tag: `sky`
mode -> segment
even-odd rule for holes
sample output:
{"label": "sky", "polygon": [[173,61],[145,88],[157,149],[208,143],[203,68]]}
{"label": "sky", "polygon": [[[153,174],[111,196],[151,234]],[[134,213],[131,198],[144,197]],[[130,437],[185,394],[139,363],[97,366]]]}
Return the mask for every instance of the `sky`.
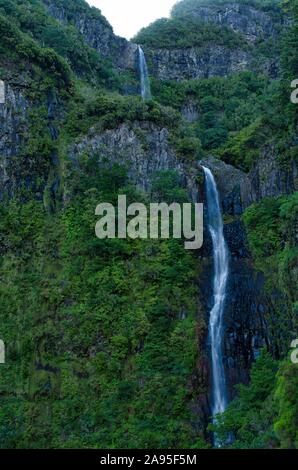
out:
{"label": "sky", "polygon": [[112,26],[116,34],[129,39],[133,37],[142,27],[146,26],[155,20],[164,17],[168,17],[171,9],[174,4],[177,3],[177,0],[87,0],[90,5],[95,6],[100,9]]}

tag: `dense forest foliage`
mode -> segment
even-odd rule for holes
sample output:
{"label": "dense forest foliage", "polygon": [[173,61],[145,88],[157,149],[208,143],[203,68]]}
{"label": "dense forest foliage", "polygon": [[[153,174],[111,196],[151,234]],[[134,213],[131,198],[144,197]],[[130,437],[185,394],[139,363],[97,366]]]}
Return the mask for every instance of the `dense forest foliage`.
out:
{"label": "dense forest foliage", "polygon": [[[7,340],[9,361],[1,373],[1,402],[0,425],[1,447],[131,448],[178,447],[204,445],[190,424],[195,418],[188,406],[194,395],[195,364],[197,359],[195,280],[199,270],[194,258],[184,250],[183,244],[177,241],[143,243],[139,241],[99,240],[92,236],[94,229],[94,208],[101,201],[115,202],[118,193],[125,194],[133,201],[140,198],[128,184],[123,167],[108,168],[104,171],[94,171],[94,162],[82,163],[80,171],[70,175],[69,188],[76,195],[68,206],[54,215],[46,214],[42,202],[31,201],[19,206],[15,201],[1,208],[1,235],[5,241],[5,250],[1,263],[1,286],[0,295],[6,321],[1,325],[1,333]],[[173,176],[167,178],[168,186],[163,185],[164,191],[175,191]],[[181,321],[182,312],[187,312],[187,320]]]}
{"label": "dense forest foliage", "polygon": [[[5,339],[7,360],[0,370],[0,448],[203,448],[212,446],[211,435],[206,431],[204,417],[198,414],[197,397],[208,395],[208,388],[203,378],[206,321],[199,313],[198,285],[203,268],[196,255],[185,250],[181,241],[98,240],[94,235],[94,209],[99,202],[116,203],[118,194],[126,194],[129,201],[188,200],[175,171],[155,173],[151,194],[140,193],[129,181],[127,167],[118,165],[99,166],[100,155],[83,155],[76,166],[68,158],[68,147],[89,133],[102,132],[116,128],[121,124],[146,123],[168,129],[171,146],[182,162],[193,162],[211,154],[247,173],[253,169],[267,144],[274,148],[277,161],[286,168],[297,158],[297,108],[290,103],[290,81],[298,76],[298,1],[282,2],[282,8],[295,19],[272,49],[281,53],[281,69],[277,78],[248,71],[230,76],[180,82],[151,79],[154,100],[143,102],[139,96],[127,96],[125,90],[135,79],[87,45],[73,21],[77,14],[108,24],[99,11],[88,6],[84,0],[55,0],[55,4],[66,9],[68,24],[55,20],[47,10],[50,0],[0,0],[0,77],[19,86],[30,104],[27,124],[23,123],[19,154],[11,161],[22,181],[13,194],[1,196],[0,213],[0,292],[1,314],[0,337]],[[288,358],[290,341],[297,336],[298,295],[297,290],[297,193],[265,199],[249,207],[242,216],[255,269],[264,274],[267,294],[279,292],[274,318],[266,318],[275,343],[261,351],[251,371],[250,384],[237,386],[237,395],[214,427],[224,446],[239,448],[294,448],[298,446],[297,367]],[[192,17],[192,9],[199,5],[228,3],[223,0],[185,0],[174,6],[171,19],[161,19],[140,32],[134,39],[149,48],[200,47],[210,42],[230,48],[250,47],[241,35],[230,29],[203,24]],[[255,6],[276,16],[282,13],[279,1],[243,0],[236,2]],[[190,102],[198,108],[198,119],[192,124],[184,120],[180,111]]]}
{"label": "dense forest foliage", "polygon": [[245,39],[240,35],[228,28],[210,24],[205,24],[198,19],[193,18],[190,16],[184,17],[170,18],[170,19],[165,18],[156,21],[149,26],[141,30],[133,40],[138,43],[151,47],[170,49],[172,48],[195,47],[201,47],[207,43],[222,45],[227,47],[234,48],[241,46],[245,46]]}

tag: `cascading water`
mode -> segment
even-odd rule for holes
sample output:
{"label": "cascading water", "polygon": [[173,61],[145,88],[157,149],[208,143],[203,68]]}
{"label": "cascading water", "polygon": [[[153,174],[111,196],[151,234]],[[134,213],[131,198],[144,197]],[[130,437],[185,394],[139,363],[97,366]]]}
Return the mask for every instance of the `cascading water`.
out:
{"label": "cascading water", "polygon": [[141,79],[141,95],[144,101],[145,100],[149,100],[152,98],[151,91],[148,69],[144,52],[140,46],[138,46],[139,58],[140,77]]}
{"label": "cascading water", "polygon": [[[219,196],[215,180],[211,171],[207,168],[203,167],[205,175],[206,183],[208,222],[208,227],[212,240],[214,264],[213,299],[213,306],[210,314],[209,331],[211,346],[212,368],[212,415],[215,420],[217,415],[223,413],[227,405],[227,393],[223,360],[222,347],[224,328],[224,311],[228,278],[229,274],[229,255],[227,245],[224,237],[222,216],[220,208]],[[215,435],[215,446],[217,444]]]}

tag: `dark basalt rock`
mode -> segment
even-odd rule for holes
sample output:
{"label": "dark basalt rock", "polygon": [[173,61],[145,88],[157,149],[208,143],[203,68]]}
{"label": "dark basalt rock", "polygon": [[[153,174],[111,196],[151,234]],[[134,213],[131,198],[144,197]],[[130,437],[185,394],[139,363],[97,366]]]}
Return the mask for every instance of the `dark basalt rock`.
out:
{"label": "dark basalt rock", "polygon": [[235,1],[221,5],[209,5],[205,6],[198,4],[193,5],[190,12],[192,17],[196,17],[206,23],[213,23],[220,26],[225,26],[231,28],[232,30],[243,34],[248,41],[253,42],[273,36],[277,34],[280,27],[284,24],[285,20],[282,15],[282,11],[279,9],[279,21],[273,20],[273,19],[269,12],[265,12],[250,5],[235,3]]}
{"label": "dark basalt rock", "polygon": [[[26,81],[22,81],[20,76],[18,82],[13,76],[5,81],[5,103],[0,104],[0,201],[7,197],[12,198],[19,194],[22,190],[29,191],[35,194],[36,199],[43,200],[43,193],[47,184],[50,170],[48,164],[41,160],[39,155],[29,155],[26,146],[28,138],[30,135],[30,125],[34,124],[30,119],[30,112],[39,105],[28,98]],[[54,142],[58,137],[58,130],[56,121],[62,113],[62,108],[61,104],[54,93],[49,93],[45,100],[45,104],[47,111],[47,116],[44,130],[49,132],[49,135]],[[59,167],[58,153],[53,151],[50,157],[50,162],[53,167]],[[57,181],[51,189],[52,193],[57,187]]]}
{"label": "dark basalt rock", "polygon": [[171,80],[180,81],[193,79],[208,78],[216,76],[226,76],[243,71],[248,69],[252,61],[252,57],[250,53],[237,49],[230,49],[223,46],[213,45],[208,44],[202,47],[181,48],[167,49],[152,49],[146,48],[146,55],[147,55],[151,73],[158,79],[163,80]]}
{"label": "dark basalt rock", "polygon": [[268,331],[264,313],[268,308],[263,290],[264,284],[263,276],[254,272],[249,258],[244,258],[240,259],[231,253],[230,268],[230,273],[225,313],[224,361],[227,381],[231,399],[235,394],[233,387],[234,385],[241,382],[247,382],[249,373],[252,363],[258,355],[261,348],[269,343],[268,336]]}

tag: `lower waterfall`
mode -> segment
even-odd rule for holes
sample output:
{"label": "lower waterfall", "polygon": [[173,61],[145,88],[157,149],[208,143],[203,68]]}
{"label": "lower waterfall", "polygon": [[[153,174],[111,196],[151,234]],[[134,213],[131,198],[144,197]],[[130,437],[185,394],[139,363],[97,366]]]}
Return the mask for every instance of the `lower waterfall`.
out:
{"label": "lower waterfall", "polygon": [[213,305],[210,313],[209,332],[211,347],[212,371],[212,415],[215,420],[217,415],[223,413],[227,405],[227,392],[222,350],[224,329],[224,312],[226,296],[227,284],[229,273],[229,254],[223,231],[223,221],[220,207],[219,196],[216,183],[212,173],[208,168],[203,167],[205,175],[207,200],[208,228],[212,239],[214,266],[213,295]]}

